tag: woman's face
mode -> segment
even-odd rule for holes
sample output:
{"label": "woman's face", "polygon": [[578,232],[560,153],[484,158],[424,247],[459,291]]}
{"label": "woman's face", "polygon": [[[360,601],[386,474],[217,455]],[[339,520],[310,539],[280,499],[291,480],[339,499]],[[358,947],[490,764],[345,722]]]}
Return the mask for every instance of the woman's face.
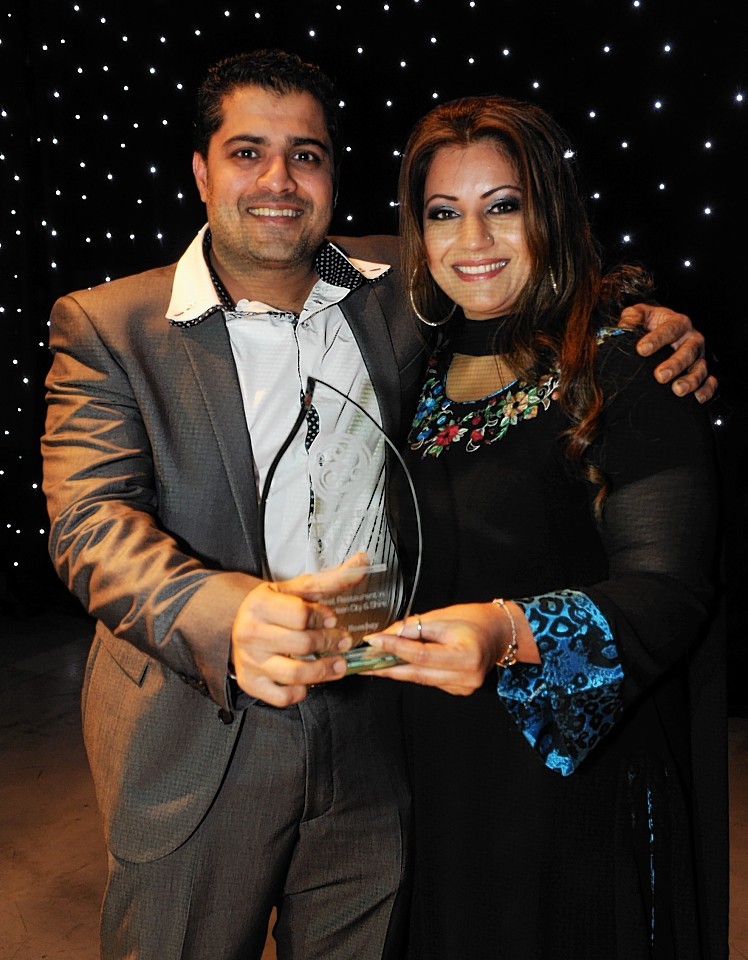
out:
{"label": "woman's face", "polygon": [[511,312],[531,273],[531,260],[527,244],[522,210],[522,192],[515,169],[492,141],[483,140],[466,147],[449,146],[437,150],[425,180],[423,227],[428,266],[436,283],[454,301],[460,305],[468,318],[480,320],[493,318]]}

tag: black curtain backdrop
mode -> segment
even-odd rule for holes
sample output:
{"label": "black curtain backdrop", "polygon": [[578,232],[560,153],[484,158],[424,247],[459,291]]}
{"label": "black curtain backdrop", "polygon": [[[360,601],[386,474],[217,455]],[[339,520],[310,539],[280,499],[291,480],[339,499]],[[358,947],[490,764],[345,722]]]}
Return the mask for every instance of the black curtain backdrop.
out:
{"label": "black curtain backdrop", "polygon": [[724,467],[727,612],[731,660],[746,673],[746,641],[740,601],[746,589],[746,499],[745,358],[748,346],[744,298],[748,90],[748,7],[726,0],[693,6],[664,0],[536,2],[529,0],[306,0],[225,0],[194,13],[172,0],[121,4],[106,0],[25,0],[0,16],[0,322],[4,334],[0,354],[0,609],[20,617],[71,603],[48,564],[38,439],[43,426],[48,314],[57,295],[176,259],[204,220],[191,173],[191,118],[195,87],[210,62],[243,50],[279,46],[320,64],[340,86],[346,153],[333,233],[396,232],[395,191],[400,152],[413,121],[435,104],[465,94],[496,92],[535,101],[550,111],[568,130],[589,196],[593,223],[608,260],[640,260],[655,273],[660,301],[689,314],[706,334],[721,384],[719,398],[710,407]]}

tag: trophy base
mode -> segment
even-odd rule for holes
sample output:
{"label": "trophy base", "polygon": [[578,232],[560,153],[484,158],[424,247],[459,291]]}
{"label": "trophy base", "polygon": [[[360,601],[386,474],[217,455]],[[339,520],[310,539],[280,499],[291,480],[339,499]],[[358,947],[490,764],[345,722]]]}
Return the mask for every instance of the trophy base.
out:
{"label": "trophy base", "polygon": [[405,663],[403,659],[392,653],[388,653],[377,647],[366,644],[350,649],[343,655],[346,662],[346,676],[369,670],[376,670]]}
{"label": "trophy base", "polygon": [[377,670],[407,662],[393,653],[388,653],[376,647],[366,644],[362,644],[342,653],[332,651],[299,657],[304,660],[312,660],[332,656],[342,656],[346,662],[345,676],[356,674],[364,671]]}

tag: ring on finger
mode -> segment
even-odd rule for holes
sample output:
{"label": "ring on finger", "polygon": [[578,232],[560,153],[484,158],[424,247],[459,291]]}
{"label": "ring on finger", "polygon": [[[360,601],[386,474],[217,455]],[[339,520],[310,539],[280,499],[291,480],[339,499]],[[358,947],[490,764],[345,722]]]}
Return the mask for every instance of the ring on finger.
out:
{"label": "ring on finger", "polygon": [[417,613],[415,616],[417,629],[418,633],[418,639],[421,640],[422,638],[422,622],[420,617]]}

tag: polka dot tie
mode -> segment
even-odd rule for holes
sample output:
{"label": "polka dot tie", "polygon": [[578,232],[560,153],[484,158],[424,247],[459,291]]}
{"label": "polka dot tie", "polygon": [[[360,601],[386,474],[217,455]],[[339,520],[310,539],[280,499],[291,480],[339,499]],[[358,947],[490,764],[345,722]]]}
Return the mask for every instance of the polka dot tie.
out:
{"label": "polka dot tie", "polygon": [[[317,411],[313,404],[309,405],[306,415],[307,425],[307,432],[305,440],[305,447],[308,453],[311,445],[319,432],[319,416]],[[303,403],[303,391],[300,397]]]}
{"label": "polka dot tie", "polygon": [[[306,412],[307,431],[304,443],[307,453],[319,432],[319,415],[313,404],[310,404]],[[310,525],[313,516],[315,501],[314,492],[311,481],[311,474],[310,477],[310,499],[308,521]],[[301,401],[303,404],[304,395],[303,390],[301,393]]]}

